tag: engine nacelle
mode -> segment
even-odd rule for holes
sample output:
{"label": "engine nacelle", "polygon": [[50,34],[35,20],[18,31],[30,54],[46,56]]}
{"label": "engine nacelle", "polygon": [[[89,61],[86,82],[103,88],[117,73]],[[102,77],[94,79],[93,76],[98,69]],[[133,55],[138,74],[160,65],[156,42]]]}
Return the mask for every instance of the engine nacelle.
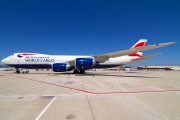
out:
{"label": "engine nacelle", "polygon": [[56,63],[52,64],[52,70],[55,72],[63,72],[67,71],[70,67],[70,65],[68,65],[65,63]]}
{"label": "engine nacelle", "polygon": [[75,60],[75,64],[76,66],[75,67],[80,70],[83,69],[90,69],[95,65],[95,61],[91,58],[78,58]]}

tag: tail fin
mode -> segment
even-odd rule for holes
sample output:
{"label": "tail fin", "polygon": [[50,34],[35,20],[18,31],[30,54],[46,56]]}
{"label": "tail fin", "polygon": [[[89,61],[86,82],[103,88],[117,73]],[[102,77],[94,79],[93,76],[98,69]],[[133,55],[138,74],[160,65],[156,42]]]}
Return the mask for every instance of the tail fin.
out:
{"label": "tail fin", "polygon": [[[140,39],[137,43],[133,45],[130,49],[141,47],[146,46],[147,40],[148,39]],[[131,54],[127,55],[129,56],[132,56],[141,58],[143,54],[143,52],[139,51],[139,52]]]}
{"label": "tail fin", "polygon": [[147,40],[148,39],[140,39],[137,43],[132,46],[131,49],[134,48],[145,46],[146,46]]}

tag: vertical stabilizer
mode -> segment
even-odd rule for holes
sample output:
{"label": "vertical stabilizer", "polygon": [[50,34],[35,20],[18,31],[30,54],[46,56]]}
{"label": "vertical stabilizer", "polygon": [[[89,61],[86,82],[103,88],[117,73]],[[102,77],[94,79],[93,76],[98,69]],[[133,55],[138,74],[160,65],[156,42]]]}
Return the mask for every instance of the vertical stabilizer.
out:
{"label": "vertical stabilizer", "polygon": [[145,46],[146,46],[147,40],[148,39],[140,39],[137,43],[132,46],[131,49],[134,48]]}
{"label": "vertical stabilizer", "polygon": [[[133,45],[130,49],[141,47],[146,46],[147,40],[148,39],[140,39],[137,43]],[[140,50],[139,52],[127,55],[129,56],[140,57],[141,58],[143,54]]]}

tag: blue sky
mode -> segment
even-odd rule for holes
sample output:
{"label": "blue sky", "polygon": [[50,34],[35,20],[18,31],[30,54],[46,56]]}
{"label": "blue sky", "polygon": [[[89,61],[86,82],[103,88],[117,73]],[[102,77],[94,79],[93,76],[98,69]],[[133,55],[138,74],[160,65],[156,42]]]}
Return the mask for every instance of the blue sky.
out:
{"label": "blue sky", "polygon": [[30,52],[50,54],[77,55],[95,55],[107,53],[121,50],[128,49],[137,41],[142,38],[148,39],[148,45],[158,43],[174,41],[179,43],[169,46],[144,52],[144,56],[156,53],[163,53],[162,55],[137,64],[138,65],[180,65],[180,56],[179,52],[180,42],[180,1],[178,0],[129,0],[55,0],[50,1],[42,0],[15,0],[5,0],[0,2],[0,39],[1,43],[0,50],[0,60],[8,56],[13,53],[20,52]]}

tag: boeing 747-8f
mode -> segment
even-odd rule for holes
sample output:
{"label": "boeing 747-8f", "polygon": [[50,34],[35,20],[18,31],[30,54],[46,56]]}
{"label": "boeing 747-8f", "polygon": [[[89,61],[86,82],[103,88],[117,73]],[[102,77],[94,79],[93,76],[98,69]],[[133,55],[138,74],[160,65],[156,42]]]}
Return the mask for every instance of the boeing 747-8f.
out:
{"label": "boeing 747-8f", "polygon": [[170,45],[176,43],[174,42],[170,42],[146,46],[147,40],[145,39],[141,39],[129,49],[110,53],[98,55],[96,56],[85,56],[57,55],[52,55],[33,53],[15,53],[12,55],[2,60],[1,62],[9,66],[14,67],[15,67],[16,71],[15,73],[20,73],[19,67],[20,68],[37,69],[51,69],[55,72],[62,72],[74,70],[74,73],[85,73],[85,70],[93,68],[107,68],[114,67],[141,61],[154,57],[159,55],[160,54],[155,54],[148,56],[142,56],[142,51],[158,48]]}

